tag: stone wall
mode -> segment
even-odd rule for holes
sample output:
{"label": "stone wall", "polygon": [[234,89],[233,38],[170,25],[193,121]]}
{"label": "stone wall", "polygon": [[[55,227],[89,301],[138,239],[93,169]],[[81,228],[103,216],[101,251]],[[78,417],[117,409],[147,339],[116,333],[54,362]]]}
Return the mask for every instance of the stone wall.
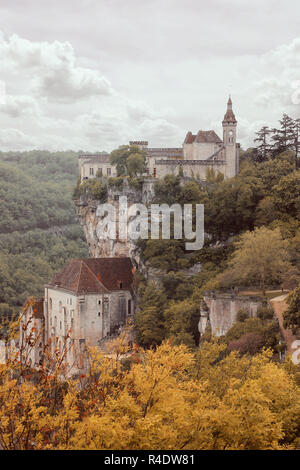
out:
{"label": "stone wall", "polygon": [[218,150],[219,150],[222,144],[214,142],[206,142],[208,143],[201,142],[197,142],[195,142],[187,144],[186,142],[183,146],[184,159],[187,160],[205,160],[213,154]]}
{"label": "stone wall", "polygon": [[[56,347],[62,351],[65,343],[65,337],[70,334],[67,345],[67,361],[73,374],[76,370],[84,367],[83,352],[87,346],[99,346],[102,340],[118,333],[128,320],[134,318],[134,311],[135,307],[132,293],[124,290],[119,290],[104,294],[99,293],[95,294],[77,295],[72,292],[59,288],[55,288],[46,286],[44,308],[46,328],[46,344],[51,338],[51,351],[53,355]],[[128,309],[129,303],[130,299],[130,313]]]}
{"label": "stone wall", "polygon": [[252,296],[238,296],[233,294],[208,293],[204,295],[204,303],[201,304],[200,311],[200,315],[199,330],[201,334],[203,334],[208,323],[210,324],[212,333],[216,336],[224,336],[236,321],[238,311],[243,310],[247,311],[250,317],[255,317],[259,308],[263,305],[263,301],[260,297]]}
{"label": "stone wall", "polygon": [[182,167],[183,175],[187,177],[193,177],[205,181],[207,169],[214,169],[216,174],[221,173],[225,175],[226,167],[225,161],[221,160],[210,161],[192,160],[164,160],[159,160],[155,162],[156,174],[158,178],[162,178],[168,174],[177,175],[179,174],[179,168]]}

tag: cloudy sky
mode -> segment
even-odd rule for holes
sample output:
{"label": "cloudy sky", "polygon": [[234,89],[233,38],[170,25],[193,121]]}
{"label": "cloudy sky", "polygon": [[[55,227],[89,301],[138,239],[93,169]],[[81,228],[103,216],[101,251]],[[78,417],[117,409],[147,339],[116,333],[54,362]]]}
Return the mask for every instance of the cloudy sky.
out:
{"label": "cloudy sky", "polygon": [[180,146],[187,131],[214,128],[219,134],[229,92],[232,96],[234,110],[238,121],[238,139],[244,147],[250,146],[255,131],[265,124],[275,125],[284,111],[294,117],[300,117],[300,0],[212,0],[35,0],[0,0],[0,150],[27,150],[33,148],[94,151],[111,149],[132,139],[148,140],[150,146]]}

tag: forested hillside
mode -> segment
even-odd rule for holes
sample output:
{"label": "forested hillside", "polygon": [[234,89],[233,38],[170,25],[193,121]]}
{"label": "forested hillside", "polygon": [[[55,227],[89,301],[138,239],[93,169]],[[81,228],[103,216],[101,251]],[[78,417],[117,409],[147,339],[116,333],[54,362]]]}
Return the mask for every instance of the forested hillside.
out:
{"label": "forested hillside", "polygon": [[44,283],[48,281],[56,270],[61,268],[71,257],[87,256],[87,249],[84,236],[75,218],[75,211],[71,196],[77,177],[77,160],[78,154],[74,152],[63,152],[51,153],[47,151],[32,151],[28,152],[16,152],[0,153],[0,177],[1,181],[0,192],[1,217],[0,222],[0,315],[8,315],[17,312],[28,295],[42,296]]}
{"label": "forested hillside", "polygon": [[[300,298],[299,286],[300,276],[300,216],[299,121],[283,114],[279,129],[270,129],[266,126],[257,132],[256,147],[241,152],[240,171],[237,177],[225,180],[221,175],[208,170],[205,184],[196,178],[183,182],[181,176],[168,175],[156,182],[154,202],[171,204],[180,203],[204,204],[206,240],[203,250],[187,253],[184,248],[184,240],[139,240],[142,259],[149,267],[158,270],[161,283],[159,291],[145,279],[139,277],[139,308],[137,314],[137,340],[144,348],[159,344],[165,339],[172,338],[177,344],[184,343],[194,348],[199,342],[199,305],[204,292],[212,290],[227,291],[249,289],[260,294],[265,305],[254,320],[241,311],[237,322],[223,339],[227,344],[229,349],[234,348],[241,352],[254,354],[264,347],[270,347],[276,355],[284,345],[279,338],[278,326],[272,312],[267,306],[267,288],[283,292],[295,290],[293,309],[287,313],[285,323],[296,331],[300,328],[299,314]],[[188,271],[196,263],[201,263],[201,272]],[[209,339],[209,334],[200,340]]]}

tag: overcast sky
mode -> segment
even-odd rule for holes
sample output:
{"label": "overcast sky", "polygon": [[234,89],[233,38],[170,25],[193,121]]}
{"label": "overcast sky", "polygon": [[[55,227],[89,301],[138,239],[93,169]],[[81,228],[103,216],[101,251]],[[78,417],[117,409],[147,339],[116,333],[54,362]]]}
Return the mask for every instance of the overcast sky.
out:
{"label": "overcast sky", "polygon": [[200,129],[215,129],[219,134],[229,92],[232,96],[233,106],[238,122],[238,139],[244,147],[250,146],[255,131],[265,124],[275,125],[284,111],[294,117],[300,117],[300,0],[162,0],[0,0],[0,150],[26,150],[37,148],[54,150],[79,149],[87,151],[110,150],[133,139],[149,140],[149,146],[181,146],[187,130],[196,133]]}

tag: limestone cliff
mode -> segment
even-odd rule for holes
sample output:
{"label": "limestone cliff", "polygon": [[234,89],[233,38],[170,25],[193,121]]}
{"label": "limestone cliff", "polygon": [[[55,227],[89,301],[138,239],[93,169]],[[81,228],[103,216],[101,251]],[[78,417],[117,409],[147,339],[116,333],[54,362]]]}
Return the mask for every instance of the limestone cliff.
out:
{"label": "limestone cliff", "polygon": [[[75,201],[76,210],[79,221],[84,231],[89,249],[89,255],[92,257],[130,257],[136,267],[140,267],[141,262],[137,247],[135,242],[128,238],[125,240],[121,239],[117,229],[116,239],[110,238],[103,240],[98,238],[97,231],[97,226],[101,219],[97,213],[97,208],[101,202],[84,196]],[[125,181],[121,189],[113,186],[108,187],[108,194],[106,202],[112,204],[116,210],[116,222],[117,228],[119,221],[119,196],[126,196],[128,207],[133,204],[138,203],[149,204],[153,195],[153,180],[149,179],[144,181],[140,188],[136,188],[131,186]]]}

